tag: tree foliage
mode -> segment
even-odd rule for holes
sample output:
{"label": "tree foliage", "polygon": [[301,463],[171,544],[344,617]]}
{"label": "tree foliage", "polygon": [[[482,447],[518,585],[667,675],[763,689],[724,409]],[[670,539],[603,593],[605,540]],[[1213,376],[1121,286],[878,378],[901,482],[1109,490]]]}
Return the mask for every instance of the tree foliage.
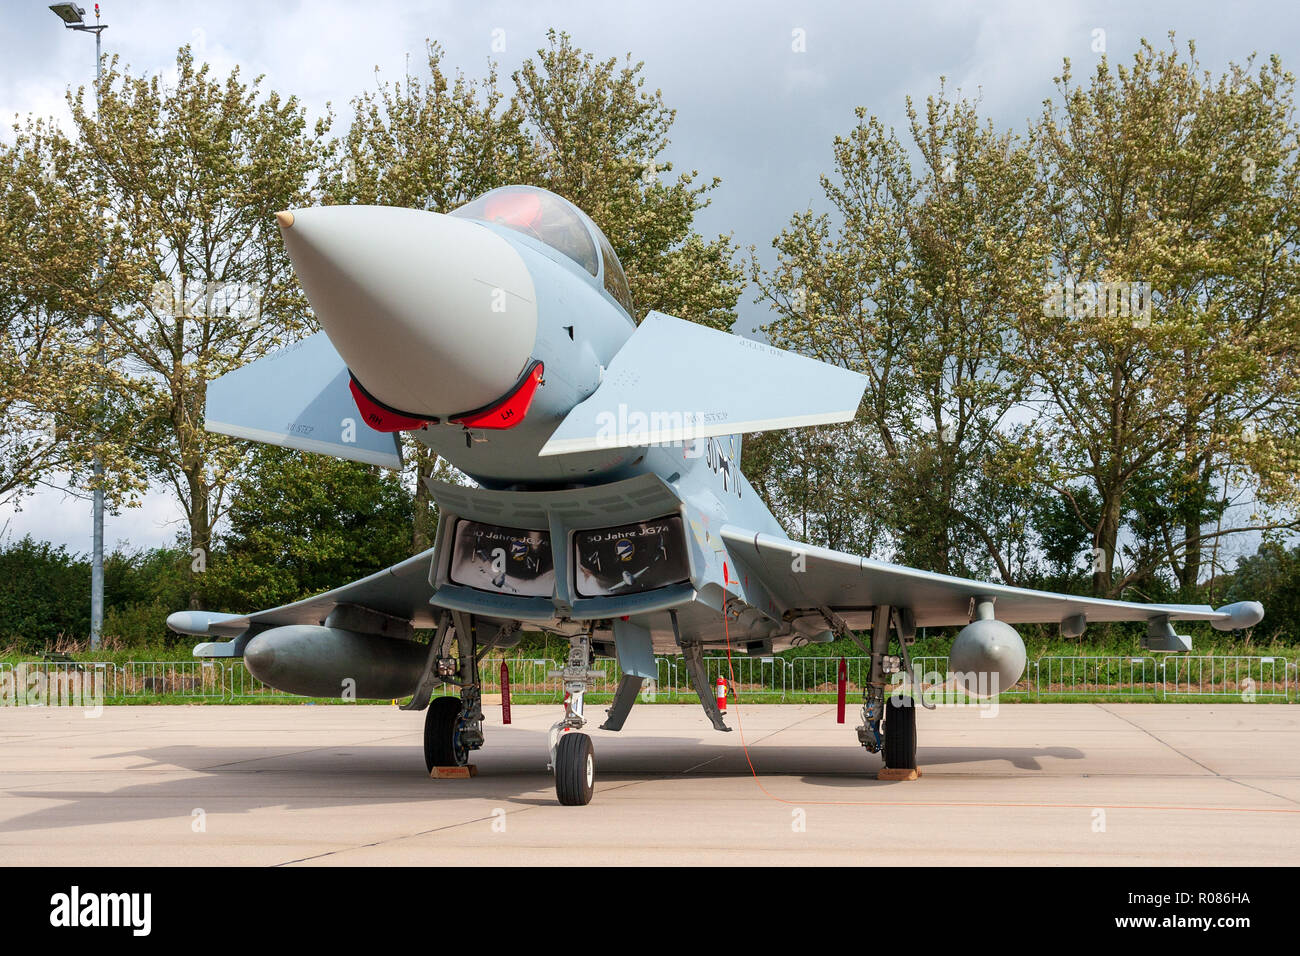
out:
{"label": "tree foliage", "polygon": [[105,289],[95,268],[102,238],[96,228],[97,204],[91,186],[78,178],[71,142],[47,121],[31,119],[16,127],[13,146],[0,145],[0,423],[0,502],[16,503],[40,482],[61,481],[67,489],[91,487],[90,464],[97,453],[107,461],[107,489],[121,497],[141,489],[141,471],[124,451],[121,439],[129,423],[106,402],[106,388],[113,374],[99,363],[92,316],[103,313]]}
{"label": "tree foliage", "polygon": [[319,163],[321,127],[311,131],[298,100],[242,82],[237,68],[220,80],[185,47],[177,55],[174,84],[119,71],[115,60],[107,62],[94,111],[81,90],[69,96],[76,132],[71,170],[80,181],[97,183],[102,195],[105,255],[104,347],[118,401],[136,424],[127,441],[129,457],[173,491],[187,518],[190,547],[210,553],[214,528],[230,503],[226,491],[247,457],[245,444],[203,430],[205,389],[208,381],[266,354],[310,327],[305,302],[291,271],[273,215],[278,210],[310,202],[310,183]]}
{"label": "tree foliage", "polygon": [[822,187],[834,213],[799,212],[775,241],[778,265],[769,273],[754,260],[752,276],[777,317],[764,329],[773,342],[865,373],[869,382],[857,420],[872,432],[866,455],[855,453],[867,473],[861,481],[887,496],[888,536],[881,542],[900,561],[944,571],[971,571],[991,557],[1007,580],[1013,578],[1007,558],[970,505],[988,493],[981,485],[1008,477],[985,475],[980,463],[1001,452],[1008,439],[1002,426],[1028,385],[1029,375],[1019,355],[1018,325],[1042,300],[1034,278],[1041,270],[1045,245],[1032,213],[1040,192],[1026,145],[979,122],[974,105],[940,96],[929,99],[923,113],[908,104],[911,148],[920,156],[919,171],[903,142],[859,108],[855,128],[834,142],[834,174],[822,177]]}
{"label": "tree foliage", "polygon": [[397,475],[375,467],[259,445],[233,487],[228,533],[223,536],[222,549],[207,571],[206,590],[211,598],[232,609],[249,610],[276,606],[330,589],[395,564],[408,556],[412,501]]}
{"label": "tree foliage", "polygon": [[516,101],[535,145],[534,166],[529,182],[557,192],[583,209],[605,231],[626,273],[639,320],[652,309],[723,329],[731,328],[743,280],[730,236],[707,239],[694,230],[694,215],[708,204],[707,193],[719,186],[718,177],[698,182],[699,170],[669,176],[675,167],[663,157],[676,113],[664,103],[661,91],[645,89],[644,63],[615,57],[602,60],[576,47],[566,33],[548,31],[548,44],[515,73]]}
{"label": "tree foliage", "polygon": [[[1277,525],[1255,517],[1239,525],[1204,530],[1225,510],[1225,482],[1242,483],[1265,504],[1296,505],[1300,460],[1295,406],[1300,383],[1300,279],[1297,139],[1293,110],[1294,82],[1275,57],[1252,74],[1250,61],[1215,78],[1201,71],[1192,44],[1184,55],[1172,47],[1160,52],[1144,41],[1130,64],[1099,63],[1088,85],[1075,84],[1068,62],[1058,82],[1061,104],[1046,107],[1037,141],[1054,275],[1065,287],[1108,281],[1149,286],[1150,302],[1140,311],[1096,298],[1087,284],[1070,309],[1043,310],[1025,327],[1027,351],[1044,397],[1042,431],[1053,448],[1051,485],[1068,498],[1088,486],[1100,504],[1091,533],[1098,553],[1092,584],[1097,593],[1114,594],[1164,568],[1190,593],[1200,579],[1208,544],[1229,533]],[[1122,554],[1120,536],[1129,517],[1137,543]]]}
{"label": "tree foliage", "polygon": [[[1183,51],[1143,43],[1130,64],[1099,63],[1089,83],[1077,84],[1066,62],[1056,98],[1022,136],[998,132],[978,118],[976,105],[937,94],[921,112],[908,103],[909,135],[905,142],[860,108],[854,128],[834,142],[834,172],[821,180],[829,213],[797,212],[774,242],[777,264],[765,270],[754,256],[751,276],[776,316],[766,330],[775,342],[866,373],[869,386],[857,422],[873,429],[875,441],[847,451],[861,471],[850,484],[880,489],[878,552],[920,567],[1077,588],[1086,567],[1094,594],[1192,595],[1219,567],[1219,543],[1243,532],[1295,528],[1300,452],[1300,324],[1297,258],[1298,162],[1292,79],[1275,58],[1211,76],[1200,69],[1193,44]],[[768,478],[794,497],[815,500],[800,484],[809,471],[790,442],[784,455],[767,456]],[[846,475],[828,467],[820,492],[829,509]],[[801,515],[796,527],[815,527],[822,517]]]}

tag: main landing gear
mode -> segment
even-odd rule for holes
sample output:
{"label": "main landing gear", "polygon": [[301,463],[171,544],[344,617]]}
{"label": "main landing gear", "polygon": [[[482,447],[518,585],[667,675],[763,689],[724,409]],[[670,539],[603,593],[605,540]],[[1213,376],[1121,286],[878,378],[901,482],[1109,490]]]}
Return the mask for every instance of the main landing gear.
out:
{"label": "main landing gear", "polygon": [[[482,726],[484,718],[481,706],[481,687],[478,666],[480,651],[478,644],[476,623],[471,616],[458,613],[444,614],[434,638],[425,672],[407,709],[418,709],[427,706],[424,730],[423,747],[426,770],[431,773],[437,767],[462,767],[467,765],[470,753],[482,747],[484,742]],[[461,686],[460,698],[443,696],[429,700],[433,690],[439,683]],[[458,658],[452,658],[449,653],[453,636],[457,644]],[[484,652],[502,636],[500,631],[484,648]]]}
{"label": "main landing gear", "polygon": [[432,701],[426,713],[424,732],[424,753],[426,769],[430,772],[436,767],[464,766],[468,763],[469,748],[459,732],[462,715],[462,705],[459,699],[452,697],[439,697]]}
{"label": "main landing gear", "polygon": [[884,685],[869,685],[866,690],[863,708],[863,725],[856,728],[859,741],[869,753],[882,752],[885,771],[915,771],[917,767],[917,745],[916,702],[912,697],[899,694],[884,697]]}
{"label": "main landing gear", "polygon": [[564,718],[551,727],[549,735],[550,762],[547,766],[554,771],[557,798],[562,805],[572,806],[589,804],[594,794],[594,750],[589,735],[579,732],[585,725],[584,697],[588,681],[601,677],[602,673],[591,669],[591,636],[589,632],[571,637],[569,654],[564,668],[549,674],[563,680],[565,712]]}
{"label": "main landing gear", "polygon": [[[914,634],[910,614],[883,606],[877,606],[874,613],[870,652],[871,668],[869,682],[865,688],[862,712],[863,724],[856,729],[859,741],[869,753],[883,752],[884,766],[880,774],[880,779],[914,779],[919,773],[917,766],[917,702],[912,697],[899,694],[885,695],[895,675],[902,670],[912,671],[908,650]],[[891,623],[897,628],[901,653],[899,657],[888,655]],[[853,634],[830,614],[829,618],[836,633]]]}
{"label": "main landing gear", "polygon": [[912,697],[896,696],[890,698],[885,721],[884,736],[884,765],[887,770],[917,770],[917,745],[916,706]]}
{"label": "main landing gear", "polygon": [[[462,612],[448,612],[441,617],[423,673],[410,702],[403,709],[416,710],[427,708],[424,728],[423,751],[427,770],[467,766],[471,752],[481,748],[484,742],[479,663],[482,656],[518,629],[518,622],[499,626],[493,635],[491,625]],[[586,805],[594,795],[594,753],[591,738],[580,730],[585,726],[584,699],[589,681],[603,677],[603,672],[592,670],[592,634],[588,631],[571,637],[569,654],[565,667],[548,675],[562,679],[565,692],[565,717],[549,730],[549,768],[554,771],[557,798],[562,805]],[[438,684],[460,686],[460,697],[431,697]],[[488,626],[486,641],[479,645],[479,626]],[[456,640],[458,657],[450,657],[452,640]]]}

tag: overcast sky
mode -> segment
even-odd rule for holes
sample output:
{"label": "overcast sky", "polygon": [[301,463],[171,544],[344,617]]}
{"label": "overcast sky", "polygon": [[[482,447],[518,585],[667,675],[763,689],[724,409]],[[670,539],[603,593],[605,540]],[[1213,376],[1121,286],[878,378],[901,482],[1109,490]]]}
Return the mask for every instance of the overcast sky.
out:
{"label": "overcast sky", "polygon": [[[1129,59],[1143,36],[1163,45],[1170,30],[1196,42],[1203,67],[1219,73],[1229,62],[1276,53],[1290,70],[1300,65],[1300,19],[1287,2],[1186,2],[1030,2],[678,3],[426,2],[422,0],[314,0],[307,2],[248,0],[121,0],[102,4],[105,54],[117,54],[136,73],[168,73],[183,43],[223,72],[238,63],[247,77],[265,73],[267,87],[298,95],[314,116],[332,108],[345,121],[351,97],[375,84],[375,67],[391,79],[422,64],[426,39],[442,43],[449,64],[477,77],[494,58],[504,79],[543,43],[548,27],[567,30],[579,46],[602,57],[631,53],[677,113],[670,156],[678,167],[723,179],[697,224],[705,234],[732,233],[741,245],[766,249],[793,211],[819,204],[818,175],[829,167],[832,137],[849,129],[859,104],[892,125],[901,125],[906,96],[921,100],[938,89],[940,78],[981,102],[983,113],[1000,126],[1019,128],[1039,113],[1066,56],[1081,76],[1096,59],[1099,41],[1112,61]],[[32,112],[66,119],[65,90],[87,82],[94,70],[94,37],[66,31],[43,0],[0,0],[0,120]],[[9,535],[31,534],[84,551],[89,550],[90,505],[49,491],[24,502],[20,513],[0,508],[0,530]],[[140,547],[172,542],[181,526],[179,509],[162,493],[106,522],[106,540]],[[741,312],[744,327],[765,320],[748,296]],[[82,0],[92,21],[94,4]]]}

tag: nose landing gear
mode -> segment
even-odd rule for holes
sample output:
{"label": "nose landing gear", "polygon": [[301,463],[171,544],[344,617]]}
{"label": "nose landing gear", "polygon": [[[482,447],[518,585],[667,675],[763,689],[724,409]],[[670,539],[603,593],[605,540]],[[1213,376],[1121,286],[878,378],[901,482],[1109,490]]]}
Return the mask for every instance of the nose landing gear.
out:
{"label": "nose landing gear", "polygon": [[572,732],[561,736],[556,751],[554,766],[556,793],[560,803],[567,806],[587,805],[594,794],[594,751],[590,737],[583,733]]}
{"label": "nose landing gear", "polygon": [[587,805],[594,795],[594,750],[589,735],[578,732],[585,726],[584,697],[588,681],[603,676],[601,672],[591,670],[591,634],[585,633],[570,637],[570,651],[564,668],[548,676],[562,678],[565,692],[565,717],[551,727],[549,735],[550,761],[548,768],[554,771],[557,798],[562,805]]}

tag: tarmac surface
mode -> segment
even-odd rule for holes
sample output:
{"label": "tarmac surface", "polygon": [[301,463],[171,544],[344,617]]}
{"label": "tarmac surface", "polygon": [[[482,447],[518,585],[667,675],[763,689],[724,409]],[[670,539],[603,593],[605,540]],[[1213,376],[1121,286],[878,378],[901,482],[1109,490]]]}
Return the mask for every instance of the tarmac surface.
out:
{"label": "tarmac surface", "polygon": [[473,756],[479,775],[467,781],[426,778],[420,749],[422,716],[387,706],[116,706],[91,719],[74,708],[0,708],[0,865],[162,865],[786,864],[1294,864],[1300,849],[1300,706],[1253,704],[1131,704],[1001,705],[995,717],[966,706],[919,713],[921,780],[877,782],[880,761],[856,744],[853,709],[842,727],[831,705],[733,705],[729,723],[743,722],[743,734],[713,732],[698,706],[638,705],[620,734],[595,729],[604,708],[588,707],[596,757],[596,797],[587,807],[560,807],[545,765],[547,729],[561,714],[557,706],[514,706],[512,726],[501,726],[500,706],[488,706],[487,746]]}

